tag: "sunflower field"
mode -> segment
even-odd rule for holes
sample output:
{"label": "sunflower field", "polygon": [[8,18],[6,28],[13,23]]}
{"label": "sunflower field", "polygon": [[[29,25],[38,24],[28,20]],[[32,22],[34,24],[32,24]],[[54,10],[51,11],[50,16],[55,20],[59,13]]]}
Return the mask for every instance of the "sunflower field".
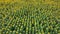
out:
{"label": "sunflower field", "polygon": [[0,0],[0,34],[60,34],[60,0]]}

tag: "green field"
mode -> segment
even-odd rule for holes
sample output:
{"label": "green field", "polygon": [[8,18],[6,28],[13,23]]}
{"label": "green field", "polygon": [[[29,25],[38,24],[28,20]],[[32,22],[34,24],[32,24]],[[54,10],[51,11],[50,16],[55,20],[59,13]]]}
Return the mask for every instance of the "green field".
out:
{"label": "green field", "polygon": [[0,0],[0,34],[60,34],[60,0]]}

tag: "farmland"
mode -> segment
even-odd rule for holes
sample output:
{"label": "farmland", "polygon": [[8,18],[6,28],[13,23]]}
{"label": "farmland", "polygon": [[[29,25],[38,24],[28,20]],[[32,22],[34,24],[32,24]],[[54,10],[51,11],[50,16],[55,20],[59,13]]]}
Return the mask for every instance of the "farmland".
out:
{"label": "farmland", "polygon": [[0,34],[60,34],[60,0],[0,0]]}

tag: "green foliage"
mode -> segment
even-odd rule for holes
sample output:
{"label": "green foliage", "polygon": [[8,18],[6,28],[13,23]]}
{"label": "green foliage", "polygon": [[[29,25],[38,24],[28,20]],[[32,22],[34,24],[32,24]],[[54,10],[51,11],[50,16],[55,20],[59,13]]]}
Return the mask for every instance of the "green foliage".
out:
{"label": "green foliage", "polygon": [[[26,0],[22,0],[22,4],[21,2],[13,2],[7,3],[9,2],[5,3],[3,2],[1,3],[0,1],[0,34],[59,34],[60,32],[60,8],[57,6],[53,4],[54,5],[48,4],[44,4],[42,0],[41,1],[37,0],[39,1],[35,0],[31,0],[31,1]],[[58,2],[57,0],[56,2]],[[34,2],[33,3],[33,1],[34,1]],[[35,3],[37,4],[34,4]]]}

